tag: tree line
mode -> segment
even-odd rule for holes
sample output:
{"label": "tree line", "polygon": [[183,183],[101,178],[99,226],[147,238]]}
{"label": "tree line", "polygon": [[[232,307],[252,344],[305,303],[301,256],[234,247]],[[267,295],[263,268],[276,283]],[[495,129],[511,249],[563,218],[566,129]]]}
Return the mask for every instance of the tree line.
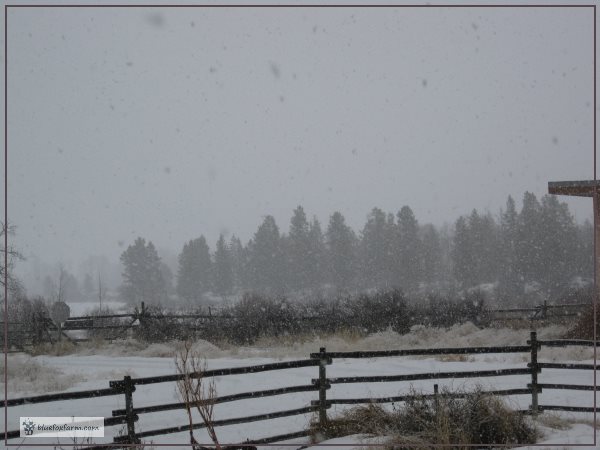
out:
{"label": "tree line", "polygon": [[203,235],[185,242],[178,257],[177,273],[173,275],[160,258],[153,244],[140,237],[122,253],[123,275],[122,297],[135,305],[141,302],[166,304],[175,297],[192,304],[199,304],[208,292],[224,297],[239,292],[261,292],[273,295],[314,292],[327,288],[343,292],[358,292],[370,289],[399,289],[410,295],[434,293],[456,293],[485,285],[492,286],[497,299],[506,303],[518,303],[530,297],[553,299],[563,296],[577,283],[590,282],[593,269],[593,225],[588,221],[577,225],[566,203],[560,203],[556,196],[546,195],[539,201],[533,193],[525,192],[520,212],[511,196],[497,216],[475,210],[458,218],[452,227],[420,224],[409,206],[404,206],[395,214],[373,207],[364,226],[358,234],[349,226],[340,212],[333,212],[324,231],[316,216],[309,220],[302,206],[298,206],[293,212],[287,233],[282,232],[272,216],[266,216],[252,237],[245,245],[234,235],[227,239],[221,234],[212,252]]}

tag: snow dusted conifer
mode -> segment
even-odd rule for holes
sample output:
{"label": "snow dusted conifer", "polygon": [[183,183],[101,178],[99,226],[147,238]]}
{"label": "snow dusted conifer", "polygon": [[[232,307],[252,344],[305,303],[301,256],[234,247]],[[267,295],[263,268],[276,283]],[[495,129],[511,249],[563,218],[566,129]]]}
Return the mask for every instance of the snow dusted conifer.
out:
{"label": "snow dusted conifer", "polygon": [[346,225],[344,216],[339,212],[334,212],[330,218],[329,224],[326,233],[326,243],[329,280],[339,289],[348,289],[354,285],[356,257],[356,237],[352,229]]}
{"label": "snow dusted conifer", "polygon": [[222,296],[224,296],[231,293],[233,289],[233,275],[232,260],[230,250],[225,241],[224,237],[221,233],[218,241],[217,241],[215,254],[214,255],[213,278],[213,285],[216,293]]}
{"label": "snow dusted conifer", "polygon": [[273,216],[265,216],[265,218],[255,234],[253,239],[248,243],[248,250],[249,284],[252,289],[259,291],[275,291],[279,292],[283,290],[285,286],[283,278],[283,264],[284,260],[279,229]]}
{"label": "snow dusted conifer", "polygon": [[422,273],[422,245],[419,236],[419,230],[418,223],[410,206],[403,206],[397,215],[397,242],[396,247],[397,257],[396,274],[397,274],[395,282],[405,291],[412,291],[418,286]]}
{"label": "snow dusted conifer", "polygon": [[285,248],[288,284],[292,290],[297,290],[307,288],[311,282],[312,262],[308,255],[310,248],[309,225],[304,210],[301,205],[295,209],[291,219],[289,232],[285,244]]}
{"label": "snow dusted conifer", "polygon": [[150,240],[147,245],[144,238],[138,237],[133,244],[128,247],[122,254],[120,258],[123,265],[123,269],[122,276],[123,280],[120,290],[123,299],[132,304],[138,305],[143,301],[149,304],[159,304],[166,300],[167,295],[165,283],[161,269],[161,261],[154,246]]}
{"label": "snow dusted conifer", "polygon": [[374,208],[367,217],[367,221],[363,229],[361,243],[360,247],[361,251],[361,263],[362,283],[364,288],[378,288],[389,287],[390,273],[391,269],[390,256],[393,235],[393,231],[384,211],[378,208]]}
{"label": "snow dusted conifer", "polygon": [[185,244],[179,256],[178,261],[177,286],[176,290],[179,297],[189,302],[197,302],[201,300],[202,294],[210,290],[211,278],[211,271],[212,267],[209,248],[204,237],[203,235],[198,238],[190,241]]}
{"label": "snow dusted conifer", "polygon": [[323,234],[320,223],[315,216],[309,226],[308,241],[308,250],[306,255],[307,263],[309,270],[308,286],[314,289],[320,287],[321,284],[326,281],[326,253]]}

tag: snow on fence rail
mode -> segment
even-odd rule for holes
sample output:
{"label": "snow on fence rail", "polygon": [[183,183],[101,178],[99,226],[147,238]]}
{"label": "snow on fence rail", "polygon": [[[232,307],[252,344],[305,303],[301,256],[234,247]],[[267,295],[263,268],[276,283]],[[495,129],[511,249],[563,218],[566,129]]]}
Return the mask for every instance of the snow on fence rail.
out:
{"label": "snow on fence rail", "polygon": [[[544,389],[595,390],[595,386],[564,384],[538,383],[538,376],[544,368],[575,370],[592,370],[599,367],[592,364],[537,363],[537,352],[543,346],[555,347],[576,346],[595,346],[598,342],[578,340],[537,340],[536,332],[532,332],[526,346],[440,348],[384,351],[328,352],[322,347],[318,353],[310,354],[310,359],[274,363],[251,366],[210,370],[191,375],[198,377],[228,376],[315,366],[319,367],[319,377],[311,380],[311,384],[250,392],[244,392],[215,398],[214,403],[221,403],[302,392],[319,391],[319,398],[305,407],[256,415],[215,420],[212,425],[216,427],[221,426],[253,422],[317,412],[321,423],[327,420],[326,410],[335,404],[385,403],[406,401],[414,397],[410,395],[374,398],[327,398],[327,391],[332,384],[370,382],[382,382],[450,378],[466,378],[531,374],[531,381],[525,388],[485,391],[490,395],[531,395],[532,400],[529,408],[520,412],[536,415],[544,411],[556,410],[576,412],[594,412],[594,407],[579,407],[560,405],[538,405],[538,395]],[[530,360],[526,368],[395,375],[328,378],[326,366],[333,363],[334,358],[341,359],[460,354],[483,354],[487,353],[530,353]],[[112,410],[112,417],[105,418],[105,426],[126,425],[127,433],[113,438],[113,444],[138,444],[142,438],[189,431],[189,424],[139,432],[135,432],[135,423],[139,421],[142,414],[186,408],[183,402],[147,406],[135,408],[133,404],[133,394],[136,385],[142,385],[175,382],[183,378],[182,373],[173,375],[136,378],[125,376],[123,380],[109,381],[109,389],[102,389],[10,399],[2,403],[6,407],[27,404],[117,395],[125,395],[125,409]],[[264,444],[309,435],[308,429],[295,432],[248,441],[243,444]],[[433,398],[437,395],[460,397],[466,393],[438,393],[436,384],[433,394],[426,394],[425,398]],[[19,438],[19,430],[5,432],[5,439]],[[197,429],[205,428],[205,423],[195,423],[192,428]],[[91,450],[106,448],[105,444],[87,448]]]}

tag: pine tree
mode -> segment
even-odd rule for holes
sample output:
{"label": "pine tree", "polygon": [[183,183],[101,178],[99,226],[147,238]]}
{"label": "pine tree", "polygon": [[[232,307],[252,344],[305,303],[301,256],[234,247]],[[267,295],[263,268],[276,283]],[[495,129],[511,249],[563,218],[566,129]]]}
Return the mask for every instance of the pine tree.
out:
{"label": "pine tree", "polygon": [[498,272],[498,264],[497,260],[498,254],[496,223],[490,214],[481,215],[474,209],[468,220],[468,224],[471,252],[473,278],[472,282],[475,286],[484,283],[493,283],[496,281]]}
{"label": "pine tree", "polygon": [[518,272],[522,278],[523,284],[529,284],[540,281],[538,278],[540,268],[543,264],[541,251],[542,247],[541,236],[539,231],[542,227],[541,218],[541,206],[533,193],[526,192],[523,197],[523,203],[521,211],[519,215],[517,227],[517,242],[516,251]]}
{"label": "pine tree", "polygon": [[308,255],[310,249],[309,224],[302,206],[298,206],[294,211],[290,223],[289,233],[285,242],[285,248],[288,284],[291,289],[295,290],[307,288],[310,284],[311,272],[311,261]]}
{"label": "pine tree", "polygon": [[211,286],[211,275],[212,265],[210,255],[210,250],[203,235],[198,238],[185,243],[178,259],[177,285],[176,290],[179,297],[189,302],[197,302],[201,300],[204,293],[210,290]]}
{"label": "pine tree", "polygon": [[122,297],[127,301],[132,304],[138,305],[143,301],[149,304],[159,304],[166,300],[167,296],[164,279],[160,267],[161,261],[152,242],[147,243],[143,238],[138,237],[133,244],[128,247],[121,255],[120,259],[123,265],[122,277],[123,281],[120,290]]}
{"label": "pine tree", "polygon": [[581,279],[590,281],[590,283],[594,276],[593,273],[594,267],[593,263],[594,255],[593,243],[594,239],[593,235],[594,231],[592,222],[590,220],[586,220],[585,222],[577,227],[577,242],[576,246],[577,262],[576,261],[577,273],[583,278]]}
{"label": "pine tree", "polygon": [[161,261],[160,265],[160,269],[162,274],[165,285],[166,291],[169,296],[172,294],[176,293],[175,287],[173,283],[174,277],[173,273],[170,267],[165,263]]}
{"label": "pine tree", "polygon": [[440,281],[440,273],[442,266],[442,252],[439,234],[432,224],[426,224],[421,228],[422,268],[422,279],[431,288],[433,284]]}
{"label": "pine tree", "polygon": [[400,287],[407,291],[413,291],[418,285],[422,271],[422,249],[418,231],[419,233],[418,223],[410,207],[404,205],[397,215],[397,241],[395,250],[397,255],[396,278]]}
{"label": "pine tree", "polygon": [[285,283],[283,279],[283,264],[284,260],[282,252],[281,240],[278,227],[275,220],[272,216],[266,216],[263,222],[259,227],[253,238],[248,245],[248,259],[249,283],[251,288],[258,291],[279,292],[284,289]]}
{"label": "pine tree", "polygon": [[248,286],[247,263],[247,249],[242,244],[241,240],[234,235],[230,239],[229,247],[232,266],[233,278],[233,284],[235,289],[242,290]]}
{"label": "pine tree", "polygon": [[356,254],[356,237],[352,229],[345,224],[344,216],[338,212],[334,212],[330,218],[326,234],[326,246],[328,254],[327,258],[329,270],[329,279],[338,289],[347,290],[352,288],[355,284]]}
{"label": "pine tree", "polygon": [[522,276],[519,271],[519,267],[517,263],[518,216],[513,198],[509,195],[506,205],[506,210],[500,213],[500,250],[499,255],[500,259],[499,266],[499,288],[500,296],[504,302],[514,303],[522,289]]}
{"label": "pine tree", "polygon": [[391,269],[390,258],[392,245],[393,231],[387,218],[385,213],[379,208],[374,208],[368,216],[367,221],[362,232],[360,247],[360,252],[361,256],[360,261],[363,287],[368,288],[378,288],[389,287]]}
{"label": "pine tree", "polygon": [[324,238],[321,228],[320,223],[315,216],[309,226],[308,241],[308,250],[306,255],[308,272],[308,287],[313,288],[317,288],[326,281],[326,254]]}
{"label": "pine tree", "polygon": [[467,220],[464,216],[460,216],[456,222],[452,250],[452,265],[454,277],[460,289],[468,288],[474,285],[473,268],[474,264]]}
{"label": "pine tree", "polygon": [[233,273],[232,260],[229,247],[228,248],[223,235],[221,234],[217,242],[214,257],[213,283],[216,293],[224,297],[232,292],[234,279],[233,278]]}
{"label": "pine tree", "polygon": [[556,297],[566,293],[570,283],[577,272],[577,231],[573,216],[569,212],[567,204],[559,202],[557,197],[552,195],[546,195],[542,198],[540,215],[541,227],[538,231],[541,245],[540,254],[541,265],[538,269],[537,277],[548,297]]}

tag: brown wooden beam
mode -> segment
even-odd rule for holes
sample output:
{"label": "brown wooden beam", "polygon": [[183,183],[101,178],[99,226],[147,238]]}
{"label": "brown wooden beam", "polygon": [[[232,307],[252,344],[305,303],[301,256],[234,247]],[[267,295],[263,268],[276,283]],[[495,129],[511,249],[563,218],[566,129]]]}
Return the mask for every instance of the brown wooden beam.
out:
{"label": "brown wooden beam", "polygon": [[600,181],[588,180],[581,181],[571,181],[549,182],[548,185],[548,190],[549,194],[558,195],[580,196],[585,197],[593,197],[595,187],[600,187]]}

